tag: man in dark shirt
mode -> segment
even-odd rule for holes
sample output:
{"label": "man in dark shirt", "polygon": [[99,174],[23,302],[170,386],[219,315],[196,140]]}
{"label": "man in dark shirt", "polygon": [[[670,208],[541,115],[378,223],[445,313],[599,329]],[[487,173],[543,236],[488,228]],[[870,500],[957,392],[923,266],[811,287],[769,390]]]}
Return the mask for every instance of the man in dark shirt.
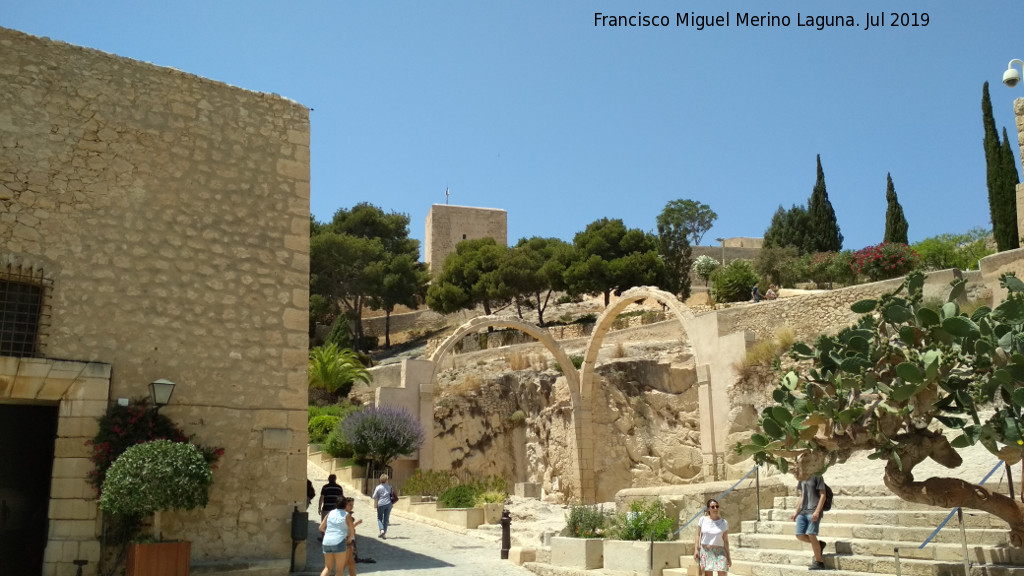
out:
{"label": "man in dark shirt", "polygon": [[320,491],[320,497],[318,505],[318,511],[322,520],[330,511],[338,507],[339,502],[342,502],[344,498],[343,488],[336,483],[336,474],[331,474],[328,478],[328,483],[323,486]]}
{"label": "man in dark shirt", "polygon": [[827,543],[817,537],[823,513],[824,504],[826,500],[827,489],[823,479],[820,475],[812,475],[806,480],[799,483],[800,499],[797,509],[790,519],[796,522],[796,537],[799,541],[810,543],[814,558],[809,570],[823,570],[827,569],[823,562],[822,553]]}

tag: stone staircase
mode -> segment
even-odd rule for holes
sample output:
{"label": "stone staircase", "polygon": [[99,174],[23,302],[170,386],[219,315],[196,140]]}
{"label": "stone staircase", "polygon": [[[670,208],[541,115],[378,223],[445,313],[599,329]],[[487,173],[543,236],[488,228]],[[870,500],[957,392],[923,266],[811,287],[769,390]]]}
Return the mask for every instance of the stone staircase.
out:
{"label": "stone staircase", "polygon": [[[345,487],[355,489],[359,494],[363,494],[366,481],[364,477],[366,470],[360,466],[352,466],[344,459],[334,458],[322,450],[321,445],[311,444],[307,446],[307,460],[318,466],[329,474],[336,474],[337,482]],[[315,486],[318,491],[320,486]]]}
{"label": "stone staircase", "polygon": [[[827,542],[823,559],[829,574],[840,576],[865,576],[869,574],[897,574],[893,548],[899,548],[900,575],[917,576],[964,576],[964,552],[960,528],[955,515],[923,549],[919,547],[947,516],[949,511],[906,502],[892,495],[883,487],[873,488],[857,488],[855,495],[845,495],[837,490],[832,511],[826,513],[821,528],[820,538]],[[794,496],[775,498],[774,508],[760,511],[760,521],[744,521],[739,532],[734,525],[729,532],[733,564],[729,574],[753,576],[780,576],[807,571],[813,558],[809,544],[798,541],[794,536],[795,524],[789,520],[799,499]],[[968,557],[971,563],[970,576],[1024,576],[1024,550],[1009,547],[1006,523],[984,512],[965,510],[964,520]],[[686,568],[664,570],[664,576],[680,576],[689,572]],[[681,566],[693,566],[693,558],[684,558]]]}

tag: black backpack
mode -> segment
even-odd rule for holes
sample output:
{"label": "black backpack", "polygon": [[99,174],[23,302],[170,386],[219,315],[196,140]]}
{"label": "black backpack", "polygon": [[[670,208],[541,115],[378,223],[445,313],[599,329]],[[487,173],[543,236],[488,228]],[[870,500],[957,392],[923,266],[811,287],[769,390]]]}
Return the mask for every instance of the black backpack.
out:
{"label": "black backpack", "polygon": [[823,482],[825,489],[826,493],[825,497],[825,501],[823,507],[823,512],[832,510],[833,500],[833,489]]}

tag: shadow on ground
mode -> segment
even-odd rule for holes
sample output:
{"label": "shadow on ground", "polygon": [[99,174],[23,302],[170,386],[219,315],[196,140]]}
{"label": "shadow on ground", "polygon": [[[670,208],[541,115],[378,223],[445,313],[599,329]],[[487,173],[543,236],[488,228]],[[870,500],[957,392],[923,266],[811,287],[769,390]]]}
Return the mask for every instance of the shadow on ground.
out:
{"label": "shadow on ground", "polygon": [[[408,538],[401,536],[390,537],[386,540],[377,538],[372,532],[369,536],[359,535],[357,530],[356,552],[357,556],[357,574],[406,570],[440,569],[454,566],[437,558],[403,549],[402,542]],[[322,545],[318,539],[319,533],[317,524],[313,521],[308,521],[308,537],[306,541],[306,569],[293,572],[292,576],[319,576],[324,564]],[[478,548],[484,549],[483,545],[477,544],[475,540],[467,542],[466,549]],[[393,521],[390,526],[400,526],[403,524]],[[375,562],[358,561],[371,559]],[[370,531],[376,527],[370,526]]]}

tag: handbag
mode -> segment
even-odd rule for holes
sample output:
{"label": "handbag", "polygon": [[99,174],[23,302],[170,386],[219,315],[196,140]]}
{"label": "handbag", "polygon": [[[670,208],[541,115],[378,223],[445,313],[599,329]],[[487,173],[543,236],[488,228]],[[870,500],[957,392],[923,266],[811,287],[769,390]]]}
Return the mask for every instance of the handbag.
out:
{"label": "handbag", "polygon": [[395,493],[394,489],[392,489],[390,495],[390,500],[392,504],[396,503],[399,499],[399,496]]}

